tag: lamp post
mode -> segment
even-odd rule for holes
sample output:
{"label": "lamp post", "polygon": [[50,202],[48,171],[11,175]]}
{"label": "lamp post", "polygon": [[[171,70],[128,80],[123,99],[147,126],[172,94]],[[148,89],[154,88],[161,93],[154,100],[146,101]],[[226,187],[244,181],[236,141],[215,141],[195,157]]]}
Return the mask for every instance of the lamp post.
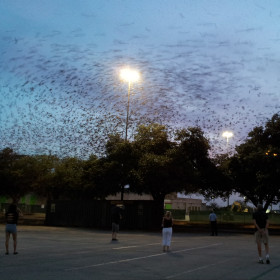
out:
{"label": "lamp post", "polygon": [[226,138],[227,142],[227,144],[228,146],[229,138],[233,137],[233,133],[230,131],[227,131],[223,132],[222,136]]}
{"label": "lamp post", "polygon": [[226,138],[226,144],[227,154],[228,152],[228,146],[229,140],[232,136],[233,138],[233,133],[230,131],[226,131],[224,132],[223,132],[222,136]]}
{"label": "lamp post", "polygon": [[[128,83],[127,104],[126,127],[125,125],[125,141],[127,141],[128,128],[129,116],[130,95],[131,87],[132,83],[137,81],[140,79],[140,75],[138,71],[128,68],[123,68],[120,72],[120,79]],[[123,201],[124,189],[126,187],[122,186],[121,187],[121,201]],[[123,168],[123,163],[122,166]]]}
{"label": "lamp post", "polygon": [[120,71],[120,78],[126,82],[128,83],[128,92],[127,97],[128,95],[127,110],[126,122],[125,135],[125,141],[127,141],[127,134],[129,118],[129,111],[130,99],[130,95],[131,87],[132,83],[137,81],[140,79],[140,75],[138,71],[129,68],[125,68]]}
{"label": "lamp post", "polygon": [[[233,138],[233,133],[230,131],[226,131],[224,132],[223,132],[222,136],[226,138],[226,143],[227,155],[228,153],[228,146],[229,140],[232,136]],[[227,204],[228,204],[227,206],[229,207],[229,197],[228,195],[228,200]]]}

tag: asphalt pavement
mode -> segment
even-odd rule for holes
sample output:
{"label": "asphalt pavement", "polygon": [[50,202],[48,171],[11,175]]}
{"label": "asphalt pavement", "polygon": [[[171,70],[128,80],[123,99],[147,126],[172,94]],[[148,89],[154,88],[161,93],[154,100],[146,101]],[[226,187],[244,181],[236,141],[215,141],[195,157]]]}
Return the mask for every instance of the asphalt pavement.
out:
{"label": "asphalt pavement", "polygon": [[257,250],[252,234],[222,233],[218,236],[210,236],[205,232],[200,233],[186,232],[173,232],[171,252],[166,253],[162,251],[161,242],[161,232],[121,231],[118,236],[118,241],[111,241],[111,232],[102,230],[75,228],[35,226],[18,226],[18,255],[5,255],[4,244],[4,225],[0,225],[2,249],[0,253],[0,277],[4,280],[45,280],[56,279],[65,280],[104,279],[109,280],[114,279],[139,279],[143,280],[164,279],[204,279],[214,280],[224,279],[235,280],[279,279],[280,271],[280,237],[276,235],[270,236],[271,258],[271,264],[258,264]]}

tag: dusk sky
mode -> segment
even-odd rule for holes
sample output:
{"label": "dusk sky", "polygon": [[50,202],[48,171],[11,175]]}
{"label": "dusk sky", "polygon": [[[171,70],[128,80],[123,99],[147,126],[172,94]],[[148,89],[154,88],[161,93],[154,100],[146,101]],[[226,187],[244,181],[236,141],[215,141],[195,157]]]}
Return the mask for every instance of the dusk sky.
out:
{"label": "dusk sky", "polygon": [[[35,154],[54,154],[86,157],[93,153],[98,153],[104,144],[108,133],[118,131],[124,134],[127,98],[127,85],[119,79],[119,71],[124,65],[141,71],[141,80],[132,86],[129,139],[134,132],[136,124],[150,120],[173,127],[184,128],[191,126],[200,126],[211,143],[213,153],[222,153],[244,142],[249,132],[256,126],[262,125],[276,113],[280,113],[280,0],[178,0],[86,0],[82,1],[66,0],[1,0],[0,51],[1,94],[0,99],[0,149],[9,147],[20,153]],[[227,147],[222,132],[230,129],[234,134]]]}

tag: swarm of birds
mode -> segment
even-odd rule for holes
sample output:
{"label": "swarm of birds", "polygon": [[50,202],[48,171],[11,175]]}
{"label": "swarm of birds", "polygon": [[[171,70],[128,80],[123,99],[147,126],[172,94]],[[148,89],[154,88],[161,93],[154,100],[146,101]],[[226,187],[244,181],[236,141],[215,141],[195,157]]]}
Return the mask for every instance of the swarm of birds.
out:
{"label": "swarm of birds", "polygon": [[[204,17],[198,17],[189,24],[188,1],[181,1],[182,8],[174,8],[174,16],[178,20],[172,25],[162,18],[157,25],[151,21],[142,22],[135,13],[129,18],[122,17],[111,26],[100,30],[96,27],[102,23],[102,15],[93,7],[76,11],[76,21],[66,28],[58,28],[55,23],[49,23],[48,28],[35,28],[27,31],[12,29],[4,22],[0,28],[0,69],[1,75],[0,86],[0,149],[9,147],[22,154],[56,154],[61,157],[70,156],[87,157],[91,154],[102,155],[109,134],[119,133],[124,135],[125,131],[128,96],[128,85],[120,80],[118,74],[121,68],[128,65],[139,70],[141,74],[141,80],[131,85],[128,130],[129,139],[133,139],[137,125],[155,122],[179,129],[194,126],[200,126],[211,143],[213,154],[223,153],[244,141],[249,133],[254,127],[263,125],[274,114],[280,111],[280,58],[279,51],[280,33],[279,28],[269,32],[261,42],[259,36],[268,32],[269,23],[274,22],[274,26],[280,26],[280,16],[268,7],[264,7],[257,3],[252,8],[271,21],[258,24],[247,22],[231,29],[228,35],[217,14],[204,10]],[[235,136],[227,143],[221,136],[224,130],[232,130]],[[71,15],[64,15],[64,20],[72,21]],[[6,8],[10,12],[13,4],[9,3]],[[163,29],[168,35],[160,35]],[[149,5],[144,1],[141,5]],[[32,22],[32,18],[24,20]]]}

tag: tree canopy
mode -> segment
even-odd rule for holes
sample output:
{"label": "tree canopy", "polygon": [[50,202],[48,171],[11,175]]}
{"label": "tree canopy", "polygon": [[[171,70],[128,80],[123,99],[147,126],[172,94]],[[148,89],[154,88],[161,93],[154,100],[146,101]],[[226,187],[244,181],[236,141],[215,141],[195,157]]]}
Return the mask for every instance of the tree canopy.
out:
{"label": "tree canopy", "polygon": [[137,131],[133,145],[135,153],[138,157],[137,163],[131,171],[130,181],[131,180],[132,191],[139,193],[148,193],[152,195],[155,201],[160,201],[162,204],[166,195],[175,192],[182,192],[189,193],[197,191],[205,186],[200,183],[204,174],[202,169],[210,167],[204,163],[209,162],[208,150],[210,147],[208,141],[203,135],[203,132],[198,128],[191,128],[179,130],[175,132],[174,140],[170,139],[165,126],[154,124],[146,126],[140,126]]}
{"label": "tree canopy", "polygon": [[280,202],[280,118],[277,113],[262,127],[255,127],[249,134],[245,142],[236,148],[236,152],[233,156],[221,155],[214,158],[209,157],[210,146],[201,129],[197,127],[177,130],[171,135],[164,125],[156,124],[143,125],[139,126],[132,141],[124,140],[119,134],[111,135],[106,144],[106,152],[103,157],[92,156],[85,160],[74,158],[60,158],[50,155],[18,155],[11,149],[7,148],[0,151],[0,195],[11,196],[15,201],[21,196],[31,192],[39,194],[51,199],[65,198],[86,199],[103,199],[112,194],[123,193],[125,185],[130,185],[128,191],[140,194],[151,194],[155,201],[162,206],[165,196],[173,192],[191,193],[198,192],[208,197],[215,196],[227,197],[231,192],[238,192],[244,196],[256,206],[260,203],[266,208],[272,203]]}
{"label": "tree canopy", "polygon": [[15,154],[11,149],[6,149],[1,152],[0,158],[1,170],[0,177],[2,184],[1,193],[10,196],[15,195],[20,196],[30,192],[34,192],[52,199],[65,198],[98,198],[102,199],[111,194],[116,194],[124,191],[123,187],[129,183],[129,191],[140,194],[151,194],[156,202],[162,205],[166,195],[175,192],[181,192],[190,193],[204,190],[206,193],[207,183],[215,167],[209,157],[209,143],[199,128],[189,128],[176,131],[174,135],[170,135],[165,125],[155,124],[139,126],[134,137],[134,141],[125,141],[119,134],[111,135],[106,144],[106,154],[102,157],[92,156],[86,160],[74,158],[64,158],[60,159],[52,155],[32,156],[23,156]]}
{"label": "tree canopy", "polygon": [[230,159],[228,166],[228,170],[233,182],[233,187],[235,191],[240,193],[253,203],[256,207],[259,204],[263,204],[266,210],[270,204],[280,202],[280,122],[280,118],[278,114],[275,114],[265,125],[264,127],[256,127],[249,133],[246,141],[235,149],[237,153]]}

